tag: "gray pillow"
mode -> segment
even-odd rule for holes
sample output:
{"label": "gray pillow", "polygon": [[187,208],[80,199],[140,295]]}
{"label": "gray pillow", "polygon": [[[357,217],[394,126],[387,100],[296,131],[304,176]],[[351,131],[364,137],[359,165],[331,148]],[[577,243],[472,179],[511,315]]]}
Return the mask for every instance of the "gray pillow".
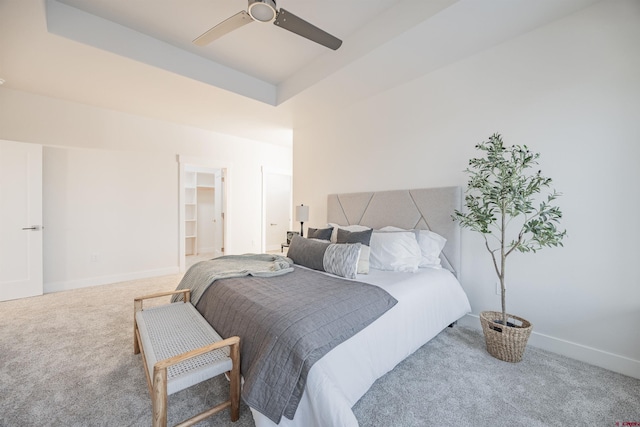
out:
{"label": "gray pillow", "polygon": [[360,243],[364,245],[369,246],[373,229],[366,230],[362,231],[350,231],[339,228],[337,234],[337,243]]}
{"label": "gray pillow", "polygon": [[307,238],[311,238],[316,239],[330,241],[333,229],[332,227],[324,229],[320,229],[314,228],[309,227],[307,233]]}
{"label": "gray pillow", "polygon": [[304,238],[298,235],[294,235],[291,240],[290,246],[287,255],[294,263],[300,265],[317,270],[324,271],[323,262],[324,254],[330,243]]}

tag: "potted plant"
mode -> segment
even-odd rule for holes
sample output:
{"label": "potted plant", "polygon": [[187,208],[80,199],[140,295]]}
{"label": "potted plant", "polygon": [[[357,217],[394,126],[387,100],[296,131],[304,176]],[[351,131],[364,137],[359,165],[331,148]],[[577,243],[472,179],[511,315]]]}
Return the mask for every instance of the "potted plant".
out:
{"label": "potted plant", "polygon": [[562,246],[562,240],[566,235],[566,230],[559,230],[556,226],[562,216],[560,209],[552,204],[560,194],[553,190],[546,197],[538,197],[542,190],[550,187],[552,180],[542,175],[540,170],[529,171],[536,164],[540,153],[533,153],[524,145],[505,146],[500,135],[496,133],[487,140],[474,147],[484,153],[483,157],[471,159],[465,171],[469,177],[465,198],[466,213],[455,210],[453,219],[459,222],[460,226],[481,233],[492,259],[494,268],[500,282],[502,313],[488,311],[482,312],[480,318],[489,353],[499,359],[511,362],[520,361],[532,328],[531,323],[524,319],[507,313],[506,308],[505,268],[507,258],[516,251],[524,253],[535,252],[543,247]]}

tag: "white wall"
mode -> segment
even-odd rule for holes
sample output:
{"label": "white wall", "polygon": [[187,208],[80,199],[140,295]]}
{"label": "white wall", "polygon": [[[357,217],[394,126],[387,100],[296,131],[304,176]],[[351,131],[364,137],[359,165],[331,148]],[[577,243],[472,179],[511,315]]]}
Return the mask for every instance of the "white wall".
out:
{"label": "white wall", "polygon": [[114,281],[125,280],[131,275],[142,277],[176,272],[178,232],[177,187],[174,174],[166,172],[175,169],[175,160],[171,155],[75,148],[43,147],[43,217],[44,231],[43,240],[45,292]]}
{"label": "white wall", "polygon": [[[640,289],[636,264],[640,260],[638,214],[640,207],[638,194],[640,146],[640,2],[628,0],[601,2],[578,13],[345,109],[336,109],[333,116],[318,118],[317,124],[294,130],[294,203],[311,205],[310,226],[322,226],[326,217],[326,197],[328,193],[461,185],[466,185],[465,167],[469,158],[477,155],[473,145],[500,131],[508,144],[526,144],[540,153],[543,173],[553,178],[555,188],[565,194],[559,201],[568,233],[564,248],[546,249],[534,255],[514,254],[507,266],[507,311],[528,318],[535,326],[530,343],[640,378]],[[461,281],[471,301],[473,313],[500,307],[491,264],[480,237],[464,231]]]}
{"label": "white wall", "polygon": [[[179,167],[177,155],[210,159],[211,163],[229,168],[227,219],[227,253],[259,252],[261,239],[261,167],[291,169],[292,149],[98,108],[2,88],[0,94],[0,139],[44,144],[43,185],[44,213],[44,276],[46,292],[178,272],[179,259],[178,187]],[[97,253],[97,262],[90,258]]]}

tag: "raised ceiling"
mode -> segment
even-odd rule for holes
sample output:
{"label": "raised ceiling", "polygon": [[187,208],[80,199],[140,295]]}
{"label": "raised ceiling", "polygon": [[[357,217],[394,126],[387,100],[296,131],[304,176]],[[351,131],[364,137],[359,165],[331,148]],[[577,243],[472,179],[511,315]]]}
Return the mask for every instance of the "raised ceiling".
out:
{"label": "raised ceiling", "polygon": [[[324,47],[270,24],[253,23],[239,28],[205,47],[194,46],[192,40],[218,23],[242,10],[247,10],[247,0],[141,0],[125,1],[103,0],[57,0],[62,3],[96,15],[217,63],[223,64],[233,69],[274,85],[281,83],[315,59],[329,51]],[[276,6],[290,11],[340,38],[348,38],[377,16],[396,4],[400,0],[315,1],[279,0]]]}
{"label": "raised ceiling", "polygon": [[346,106],[500,43],[592,4],[594,0],[280,0],[278,5],[343,40],[342,48],[333,51],[271,24],[255,23],[241,27],[203,48],[191,44],[194,38],[231,15],[247,8],[247,0],[0,0],[0,78],[7,80],[3,87],[169,121],[268,142],[290,144],[293,128],[339,106]]}

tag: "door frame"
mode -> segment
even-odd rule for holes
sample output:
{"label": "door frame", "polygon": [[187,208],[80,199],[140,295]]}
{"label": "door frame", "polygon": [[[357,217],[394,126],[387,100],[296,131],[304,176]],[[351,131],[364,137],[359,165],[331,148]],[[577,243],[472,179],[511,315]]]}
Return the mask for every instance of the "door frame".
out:
{"label": "door frame", "polygon": [[223,227],[223,248],[228,248],[227,242],[228,236],[228,225],[230,200],[231,196],[229,191],[231,179],[232,164],[217,164],[211,161],[197,157],[178,155],[177,160],[179,164],[179,186],[178,215],[179,228],[178,245],[179,250],[178,259],[179,270],[182,274],[186,269],[186,263],[185,258],[186,254],[185,235],[186,237],[185,222],[185,197],[186,171],[187,167],[210,169],[218,169],[222,171],[223,183],[224,187],[222,201]]}
{"label": "door frame", "polygon": [[262,174],[262,193],[261,234],[261,252],[266,253],[266,235],[267,227],[266,220],[267,222],[266,213],[266,194],[267,190],[266,186],[267,180],[265,179],[267,174],[275,174],[289,176],[290,178],[289,217],[289,222],[286,230],[291,230],[292,225],[293,185],[292,170],[273,168],[262,166],[261,172]]}

